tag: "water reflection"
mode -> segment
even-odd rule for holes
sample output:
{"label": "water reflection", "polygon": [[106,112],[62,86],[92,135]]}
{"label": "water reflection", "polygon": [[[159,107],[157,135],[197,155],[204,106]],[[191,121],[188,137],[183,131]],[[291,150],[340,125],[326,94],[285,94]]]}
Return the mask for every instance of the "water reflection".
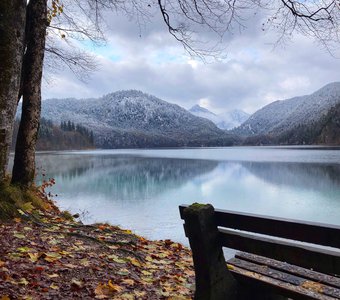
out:
{"label": "water reflection", "polygon": [[[283,185],[299,189],[303,189],[316,192],[316,193],[327,194],[331,197],[336,194],[334,193],[340,186],[340,165],[322,164],[292,163],[264,163],[253,162],[249,163],[242,163],[251,173],[269,183],[280,186]],[[338,198],[339,202],[340,198]]]}
{"label": "water reflection", "polygon": [[46,170],[50,170],[47,175],[56,179],[57,185],[55,190],[60,192],[61,196],[65,194],[85,193],[94,197],[105,197],[117,201],[141,201],[155,197],[159,194],[166,193],[170,190],[175,188],[179,188],[187,182],[202,174],[211,172],[219,163],[215,161],[200,160],[157,158],[152,158],[125,156],[120,155],[112,157],[108,156],[95,157],[91,156],[75,157],[77,156],[69,156],[63,157],[50,155],[46,157],[42,156],[38,157],[38,164],[43,165]]}
{"label": "water reflection", "polygon": [[37,165],[43,167],[38,172],[46,172],[47,176],[55,178],[57,183],[52,192],[58,194],[57,201],[60,206],[73,212],[88,211],[90,215],[87,222],[106,221],[134,230],[139,234],[156,239],[170,238],[187,244],[178,210],[178,204],[198,202],[210,203],[219,208],[276,216],[329,223],[340,224],[340,151],[273,149],[229,148],[221,149],[159,150],[138,150],[94,152],[39,154],[37,158]]}

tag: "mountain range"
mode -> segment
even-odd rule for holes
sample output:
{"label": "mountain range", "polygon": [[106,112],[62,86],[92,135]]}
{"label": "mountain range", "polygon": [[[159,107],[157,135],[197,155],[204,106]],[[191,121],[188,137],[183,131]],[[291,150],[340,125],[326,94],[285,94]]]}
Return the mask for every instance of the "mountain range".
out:
{"label": "mountain range", "polygon": [[[327,85],[310,95],[300,96],[285,100],[278,100],[263,107],[249,117],[246,113],[236,110],[221,115],[217,115],[197,105],[188,110],[174,104],[169,103],[151,95],[136,90],[120,91],[98,98],[84,99],[49,99],[42,102],[42,117],[58,125],[62,122],[70,120],[85,127],[93,133],[95,146],[101,148],[175,147],[192,146],[211,146],[281,144],[340,144],[340,83],[336,82]],[[234,128],[228,131],[221,128]]]}
{"label": "mountain range", "polygon": [[178,105],[172,104],[142,92],[133,90],[112,93],[96,99],[51,99],[43,101],[41,116],[56,123],[69,120],[87,127],[94,132],[95,143],[98,147],[105,148],[166,147],[191,146],[224,146],[234,144],[236,139],[230,134],[220,129],[208,119],[197,117]]}
{"label": "mountain range", "polygon": [[279,100],[265,106],[251,115],[247,121],[232,131],[236,135],[246,137],[245,144],[318,144],[322,143],[331,144],[340,144],[340,116],[339,112],[340,108],[340,82],[334,82],[323,87],[310,95],[300,96],[285,100]]}
{"label": "mountain range", "polygon": [[229,130],[237,127],[243,123],[248,119],[250,115],[247,113],[241,110],[236,109],[220,114],[216,114],[210,111],[209,110],[198,105],[196,105],[189,109],[191,113],[199,117],[202,117],[211,120],[218,128],[226,130]]}

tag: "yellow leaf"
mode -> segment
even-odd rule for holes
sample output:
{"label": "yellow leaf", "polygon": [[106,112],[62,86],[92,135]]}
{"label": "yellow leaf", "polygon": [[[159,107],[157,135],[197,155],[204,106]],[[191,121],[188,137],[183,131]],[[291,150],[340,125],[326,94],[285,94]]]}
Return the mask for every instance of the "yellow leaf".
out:
{"label": "yellow leaf", "polygon": [[10,300],[10,297],[8,295],[5,295],[1,296],[0,300]]}
{"label": "yellow leaf", "polygon": [[17,238],[22,239],[23,239],[27,237],[23,234],[18,233],[14,233],[13,236]]}
{"label": "yellow leaf", "polygon": [[141,297],[145,296],[146,292],[144,291],[135,291],[134,293],[137,297]]}
{"label": "yellow leaf", "polygon": [[39,253],[28,253],[29,256],[31,261],[34,262],[36,262],[39,258],[40,254],[39,256]]}
{"label": "yellow leaf", "polygon": [[311,290],[316,292],[321,293],[323,292],[324,286],[323,284],[311,281],[306,280],[306,281],[303,282],[300,286],[306,289]]}
{"label": "yellow leaf", "polygon": [[90,262],[85,258],[81,260],[80,259],[80,264],[86,267],[90,265]]}
{"label": "yellow leaf", "polygon": [[28,252],[34,249],[24,246],[26,247],[21,247],[17,248],[18,251],[23,253]]}
{"label": "yellow leaf", "polygon": [[130,285],[134,285],[135,283],[135,281],[131,279],[124,279],[121,281],[125,284]]}
{"label": "yellow leaf", "polygon": [[124,260],[120,258],[116,255],[113,254],[108,256],[109,259],[114,261],[115,262],[122,264],[125,263],[125,260]]}
{"label": "yellow leaf", "polygon": [[45,253],[45,257],[44,259],[49,262],[54,262],[60,259],[61,258],[63,257],[58,253],[56,252],[47,252],[49,253]]}
{"label": "yellow leaf", "polygon": [[29,282],[25,279],[27,278],[21,278],[18,282],[19,284],[24,285],[25,285],[25,286],[29,284]]}
{"label": "yellow leaf", "polygon": [[[135,300],[135,298],[133,294],[125,293],[123,294],[121,294],[119,295],[119,299],[126,300]],[[116,299],[118,300],[118,298]]]}
{"label": "yellow leaf", "polygon": [[116,292],[120,292],[122,289],[123,288],[118,285],[114,284],[113,284],[111,280],[109,280],[108,285],[111,290]]}
{"label": "yellow leaf", "polygon": [[150,275],[154,274],[148,271],[142,270],[141,272],[142,274],[148,276],[152,276]]}
{"label": "yellow leaf", "polygon": [[132,265],[133,264],[135,266],[140,267],[141,266],[140,262],[136,259],[134,258],[128,257],[128,259]]}
{"label": "yellow leaf", "polygon": [[58,290],[59,288],[59,286],[58,286],[54,283],[53,282],[50,286],[51,289]]}

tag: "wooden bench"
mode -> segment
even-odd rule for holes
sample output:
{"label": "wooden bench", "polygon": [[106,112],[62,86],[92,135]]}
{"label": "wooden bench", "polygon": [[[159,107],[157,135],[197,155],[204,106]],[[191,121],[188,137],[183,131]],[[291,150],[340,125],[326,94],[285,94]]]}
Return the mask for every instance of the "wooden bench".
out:
{"label": "wooden bench", "polygon": [[[340,299],[340,234],[340,226],[290,220],[281,218],[273,218],[257,215],[215,209],[210,205],[194,204],[190,206],[184,205],[179,206],[181,218],[185,221],[184,228],[192,250],[196,279],[195,300],[241,299],[320,299],[329,300]],[[230,248],[242,251],[226,262],[224,258],[222,247]]]}

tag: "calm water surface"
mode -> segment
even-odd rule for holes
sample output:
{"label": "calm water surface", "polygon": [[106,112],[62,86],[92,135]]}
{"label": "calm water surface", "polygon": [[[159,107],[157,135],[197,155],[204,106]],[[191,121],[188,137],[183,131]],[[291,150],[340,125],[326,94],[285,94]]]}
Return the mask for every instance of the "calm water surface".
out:
{"label": "calm water surface", "polygon": [[138,234],[154,239],[171,239],[187,244],[178,210],[178,204],[198,202],[211,203],[217,208],[329,223],[340,224],[340,148],[306,148],[288,147],[284,148],[266,147],[235,147],[231,148],[146,150],[110,150],[38,153],[37,160],[40,174],[44,172],[57,180],[52,192],[58,195],[55,199],[62,208],[74,212],[83,212],[87,223],[105,221],[131,229]]}

